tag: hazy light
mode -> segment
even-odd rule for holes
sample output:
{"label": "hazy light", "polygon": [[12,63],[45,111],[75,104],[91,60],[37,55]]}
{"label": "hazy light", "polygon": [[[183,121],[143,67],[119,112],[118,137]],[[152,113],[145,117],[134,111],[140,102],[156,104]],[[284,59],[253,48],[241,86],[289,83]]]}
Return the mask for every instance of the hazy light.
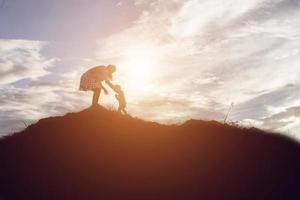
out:
{"label": "hazy light", "polygon": [[155,77],[158,72],[157,67],[159,64],[159,54],[153,46],[135,46],[130,48],[124,52],[124,56],[120,64],[120,72],[123,76],[121,82],[123,82],[127,90],[134,91],[139,93],[139,95],[143,95],[147,92],[153,88],[153,81],[155,81]]}

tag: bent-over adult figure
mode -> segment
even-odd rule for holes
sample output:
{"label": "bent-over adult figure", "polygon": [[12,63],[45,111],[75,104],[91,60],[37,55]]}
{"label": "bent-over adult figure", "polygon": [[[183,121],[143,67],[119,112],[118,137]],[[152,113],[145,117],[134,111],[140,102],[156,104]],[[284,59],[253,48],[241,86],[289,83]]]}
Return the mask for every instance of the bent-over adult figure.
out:
{"label": "bent-over adult figure", "polygon": [[105,81],[111,88],[113,83],[109,82],[113,80],[113,74],[116,70],[116,66],[112,65],[107,65],[109,66],[97,66],[90,69],[84,73],[81,77],[79,90],[84,91],[92,91],[94,92],[92,101],[92,105],[98,105],[99,95],[100,97],[101,90],[104,90],[104,94],[108,94],[108,92],[104,86],[103,87],[102,81]]}

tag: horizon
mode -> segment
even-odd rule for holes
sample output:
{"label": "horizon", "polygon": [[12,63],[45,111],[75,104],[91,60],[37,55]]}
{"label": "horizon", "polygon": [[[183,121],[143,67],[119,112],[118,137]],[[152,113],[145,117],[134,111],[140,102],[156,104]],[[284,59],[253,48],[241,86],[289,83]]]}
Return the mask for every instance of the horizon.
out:
{"label": "horizon", "polygon": [[[242,2],[211,0],[198,1],[194,0],[138,0],[110,1],[98,0],[78,1],[65,0],[41,1],[35,0],[21,1],[1,0],[0,8],[0,136],[25,128],[23,123],[29,124],[39,119],[82,110],[90,106],[92,93],[78,90],[81,75],[93,66],[113,64],[117,66],[113,83],[122,85],[128,102],[128,112],[132,115],[143,119],[164,123],[176,123],[192,119],[224,121],[233,102],[233,106],[227,121],[237,122],[245,126],[253,126],[263,129],[286,134],[300,140],[300,57],[300,3],[293,0],[247,0]],[[110,95],[106,96],[102,92],[100,103],[107,107],[117,107],[113,91],[109,90]]]}

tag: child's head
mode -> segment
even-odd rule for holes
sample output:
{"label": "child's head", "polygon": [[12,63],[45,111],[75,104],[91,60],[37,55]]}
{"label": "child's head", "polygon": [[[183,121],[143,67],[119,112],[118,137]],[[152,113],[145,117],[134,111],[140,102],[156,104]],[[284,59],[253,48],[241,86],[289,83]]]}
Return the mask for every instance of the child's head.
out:
{"label": "child's head", "polygon": [[120,85],[116,85],[115,84],[114,89],[116,92],[121,92],[122,90],[121,86]]}

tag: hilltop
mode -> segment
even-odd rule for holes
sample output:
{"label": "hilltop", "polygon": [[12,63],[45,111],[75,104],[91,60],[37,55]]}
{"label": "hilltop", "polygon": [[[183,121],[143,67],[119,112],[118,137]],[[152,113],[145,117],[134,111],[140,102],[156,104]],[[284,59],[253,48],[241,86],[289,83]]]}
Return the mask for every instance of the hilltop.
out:
{"label": "hilltop", "polygon": [[300,147],[297,142],[278,134],[264,132],[255,128],[239,128],[212,121],[191,120],[181,125],[163,125],[126,116],[105,109],[99,106],[87,109],[77,113],[69,113],[64,116],[42,119],[21,132],[5,138],[0,141],[0,199],[6,200],[17,199],[69,200],[78,199],[163,199],[178,199],[182,200],[201,199],[300,199]]}

